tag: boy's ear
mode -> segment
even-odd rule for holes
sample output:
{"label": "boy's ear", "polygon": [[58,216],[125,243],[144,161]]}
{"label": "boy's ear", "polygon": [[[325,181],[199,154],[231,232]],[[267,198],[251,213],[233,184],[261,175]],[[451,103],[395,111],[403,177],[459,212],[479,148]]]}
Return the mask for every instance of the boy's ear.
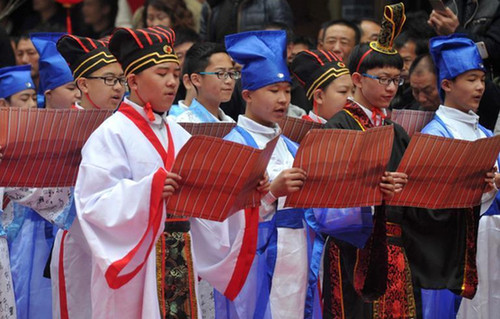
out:
{"label": "boy's ear", "polygon": [[313,94],[313,101],[314,99],[317,103],[323,105],[324,93],[322,89],[316,89]]}
{"label": "boy's ear", "polygon": [[137,82],[137,75],[133,73],[130,74],[126,76],[127,80],[130,91],[136,91],[138,87]]}
{"label": "boy's ear", "polygon": [[245,89],[245,90],[242,91],[242,97],[246,103],[251,103],[252,99],[251,95],[251,91]]}
{"label": "boy's ear", "polygon": [[79,77],[81,78],[77,79],[76,84],[77,88],[83,93],[88,93],[89,90],[88,87],[87,79],[85,78]]}
{"label": "boy's ear", "polygon": [[9,107],[10,105],[7,101],[6,99],[2,98],[0,98],[0,107]]}
{"label": "boy's ear", "polygon": [[450,92],[452,89],[452,81],[447,79],[443,79],[441,83],[441,87],[445,92],[446,93]]}
{"label": "boy's ear", "polygon": [[354,72],[351,77],[354,87],[362,87],[361,78],[362,80],[362,75],[360,73],[356,72]]}
{"label": "boy's ear", "polygon": [[49,109],[51,106],[52,90],[49,89],[44,92],[45,102],[46,108],[48,104]]}
{"label": "boy's ear", "polygon": [[189,75],[189,79],[190,78],[192,84],[196,87],[200,87],[201,85],[201,75],[197,73],[193,73]]}

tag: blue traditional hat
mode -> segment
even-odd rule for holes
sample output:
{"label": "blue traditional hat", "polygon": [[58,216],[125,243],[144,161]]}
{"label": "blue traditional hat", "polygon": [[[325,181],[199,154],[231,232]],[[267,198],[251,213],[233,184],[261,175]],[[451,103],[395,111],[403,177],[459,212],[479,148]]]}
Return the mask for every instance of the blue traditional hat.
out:
{"label": "blue traditional hat", "polygon": [[444,100],[444,92],[441,88],[441,84],[444,79],[453,79],[459,75],[471,70],[479,70],[486,71],[484,67],[482,59],[475,43],[470,39],[461,34],[454,34],[447,36],[440,36],[429,39],[430,52],[433,60],[436,67],[437,81],[438,88],[441,99]]}
{"label": "blue traditional hat", "polygon": [[64,35],[63,33],[32,33],[30,36],[33,43],[40,56],[39,60],[40,88],[41,92],[54,89],[73,81],[72,73],[67,63],[57,49],[56,44],[60,37]]}
{"label": "blue traditional hat", "polygon": [[242,74],[242,89],[255,90],[268,85],[284,81],[291,82],[291,78],[289,72],[286,61],[286,48],[287,40],[285,31],[280,30],[278,31],[252,31],[229,35],[225,37],[225,43],[227,51],[234,61],[243,65]]}
{"label": "blue traditional hat", "polygon": [[35,86],[31,77],[31,65],[22,65],[20,66],[5,67],[0,69],[0,98],[6,98],[11,96],[19,92],[27,89],[31,89],[35,90]]}

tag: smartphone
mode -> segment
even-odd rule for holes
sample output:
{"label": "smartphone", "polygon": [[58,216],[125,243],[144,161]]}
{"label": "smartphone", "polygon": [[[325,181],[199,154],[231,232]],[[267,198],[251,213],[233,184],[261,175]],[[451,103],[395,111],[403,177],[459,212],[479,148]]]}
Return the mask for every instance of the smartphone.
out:
{"label": "smartphone", "polygon": [[446,7],[442,1],[440,0],[429,0],[429,1],[431,5],[435,11],[442,11],[442,12],[446,11]]}
{"label": "smartphone", "polygon": [[477,47],[481,57],[483,60],[488,59],[489,55],[486,47],[484,42],[482,41],[475,43]]}

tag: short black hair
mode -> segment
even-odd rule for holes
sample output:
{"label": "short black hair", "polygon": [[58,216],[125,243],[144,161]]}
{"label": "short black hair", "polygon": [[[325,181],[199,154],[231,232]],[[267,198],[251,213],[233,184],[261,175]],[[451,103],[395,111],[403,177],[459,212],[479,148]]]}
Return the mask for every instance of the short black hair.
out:
{"label": "short black hair", "polygon": [[182,74],[191,74],[204,71],[208,65],[210,58],[213,54],[220,53],[228,53],[223,45],[219,43],[207,42],[201,43],[195,43],[186,53],[183,67]]}
{"label": "short black hair", "polygon": [[277,30],[283,30],[286,32],[287,38],[287,44],[290,44],[293,40],[295,36],[293,31],[287,24],[279,22],[272,22],[265,25],[264,30],[272,29]]}
{"label": "short black hair", "polygon": [[332,20],[327,22],[322,25],[322,28],[324,32],[322,41],[324,41],[325,40],[326,30],[331,27],[335,25],[343,25],[348,27],[354,30],[355,34],[355,44],[357,44],[360,42],[361,34],[360,28],[354,23],[348,20],[344,19],[339,19],[335,20]]}
{"label": "short black hair", "polygon": [[[403,67],[403,60],[399,54],[385,54],[371,49],[368,43],[362,43],[355,46],[351,52],[348,64],[349,69],[351,74],[355,72],[362,73],[366,73],[366,71],[376,68],[391,67],[401,70]],[[364,55],[370,50],[373,50],[365,56]],[[360,59],[364,56],[364,57],[360,65]]]}
{"label": "short black hair", "polygon": [[314,49],[315,47],[315,41],[313,41],[310,37],[304,36],[296,36],[293,41],[293,44],[302,44],[308,47],[308,49]]}
{"label": "short black hair", "polygon": [[409,70],[409,74],[410,76],[421,63],[426,62],[427,66],[424,68],[428,71],[432,73],[436,74],[434,63],[430,55],[431,54],[425,53],[427,54],[422,54],[416,57],[411,66]]}
{"label": "short black hair", "polygon": [[191,42],[192,43],[196,43],[201,41],[201,39],[198,33],[192,29],[190,28],[185,27],[182,27],[175,29],[175,33],[176,37],[174,46],[178,46],[182,44]]}

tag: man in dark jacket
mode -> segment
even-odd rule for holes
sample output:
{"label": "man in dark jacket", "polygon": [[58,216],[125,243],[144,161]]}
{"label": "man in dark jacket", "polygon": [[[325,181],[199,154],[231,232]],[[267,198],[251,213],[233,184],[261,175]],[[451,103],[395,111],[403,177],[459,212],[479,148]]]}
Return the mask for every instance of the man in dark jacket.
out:
{"label": "man in dark jacket", "polygon": [[200,27],[200,34],[203,40],[222,43],[225,35],[245,31],[262,29],[269,24],[277,23],[287,25],[291,30],[293,27],[293,16],[290,8],[286,0],[208,0],[204,4],[202,9]]}

